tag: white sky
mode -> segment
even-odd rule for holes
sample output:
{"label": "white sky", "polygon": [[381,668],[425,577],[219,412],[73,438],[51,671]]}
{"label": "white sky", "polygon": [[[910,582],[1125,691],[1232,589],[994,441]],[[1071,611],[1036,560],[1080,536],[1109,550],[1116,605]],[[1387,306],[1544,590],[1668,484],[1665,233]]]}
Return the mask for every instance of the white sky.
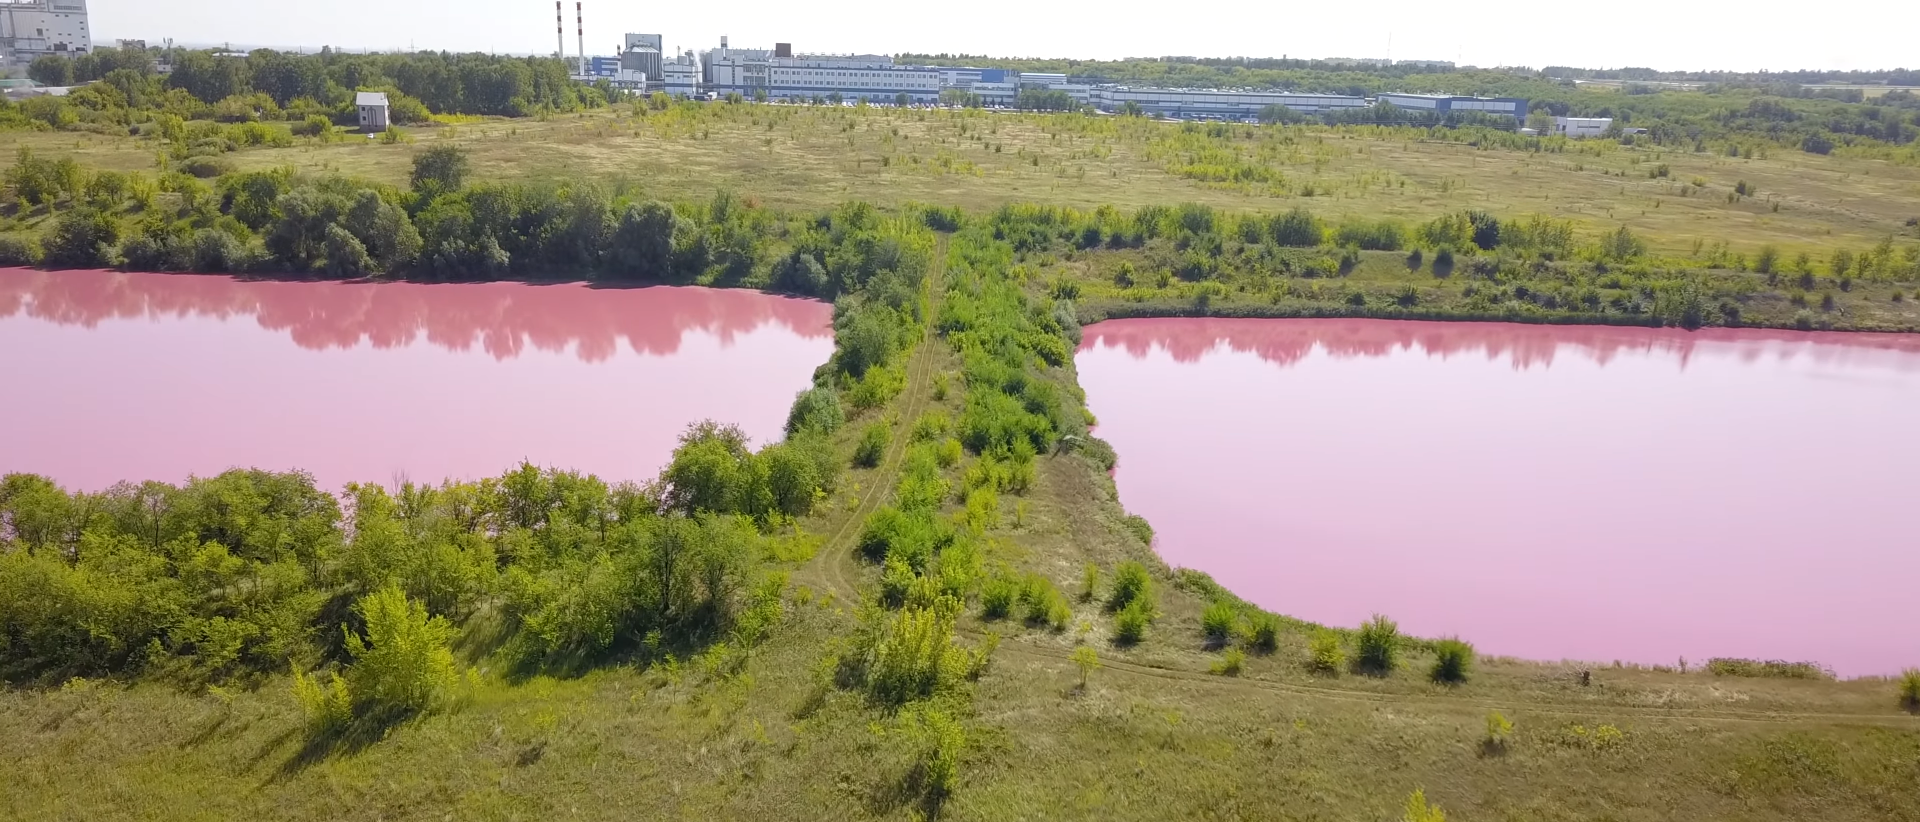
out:
{"label": "white sky", "polygon": [[[1031,3],[917,3],[875,0],[680,2],[586,1],[588,54],[612,54],[624,31],[664,34],[669,50],[712,48],[725,33],[735,46],[770,48],[774,42],[792,42],[797,51],[846,53],[955,52],[1009,56],[1097,58],[1174,55],[1211,56],[1382,57],[1401,59],[1451,59],[1463,64],[1744,70],[1920,68],[1920,4],[1909,0],[1859,0],[1816,13],[1775,4],[1719,0],[1673,3],[1588,4],[1486,0],[1466,5],[1419,0],[1299,4],[1269,0],[1216,0],[1195,6],[1127,0],[1041,0]],[[550,0],[89,0],[93,29],[103,45],[122,37],[187,43],[390,49],[406,47],[551,54],[556,41]],[[573,0],[565,0],[567,51],[576,49]]]}

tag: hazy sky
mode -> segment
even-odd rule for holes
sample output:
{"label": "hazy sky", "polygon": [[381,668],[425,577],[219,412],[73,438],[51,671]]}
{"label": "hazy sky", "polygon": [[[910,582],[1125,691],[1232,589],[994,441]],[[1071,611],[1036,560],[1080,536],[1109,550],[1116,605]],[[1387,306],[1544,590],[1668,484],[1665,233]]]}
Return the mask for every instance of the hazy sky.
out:
{"label": "hazy sky", "polygon": [[[1831,6],[1836,13],[1788,13],[1768,2],[1552,3],[1493,0],[1462,4],[1415,0],[1383,0],[1371,3],[1292,3],[1269,0],[1215,0],[1200,4],[1049,0],[1027,3],[937,3],[870,0],[689,2],[586,1],[588,54],[611,54],[624,31],[664,34],[669,50],[712,47],[724,33],[736,47],[769,47],[778,40],[806,52],[960,52],[1006,56],[1105,58],[1172,55],[1219,56],[1381,57],[1452,60],[1477,65],[1758,69],[1920,67],[1920,4],[1907,0],[1864,0]],[[94,30],[103,41],[121,37],[200,43],[384,49],[408,47],[550,54],[556,45],[552,0],[89,0]],[[566,49],[575,51],[574,0],[566,0]]]}

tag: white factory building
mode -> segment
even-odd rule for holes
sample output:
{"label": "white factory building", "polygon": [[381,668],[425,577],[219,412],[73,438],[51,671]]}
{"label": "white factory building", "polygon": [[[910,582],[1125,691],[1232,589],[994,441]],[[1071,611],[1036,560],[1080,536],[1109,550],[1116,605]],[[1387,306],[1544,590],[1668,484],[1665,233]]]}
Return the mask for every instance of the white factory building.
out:
{"label": "white factory building", "polygon": [[1550,136],[1560,136],[1572,138],[1601,137],[1612,127],[1613,118],[1594,118],[1554,117]]}
{"label": "white factory building", "polygon": [[14,64],[28,64],[38,57],[54,54],[70,57],[92,52],[93,48],[85,0],[0,0],[0,60]]}
{"label": "white factory building", "polygon": [[737,93],[750,98],[763,94],[771,100],[807,100],[836,96],[843,100],[869,100],[894,103],[903,94],[915,104],[936,103],[944,84],[940,69],[895,65],[890,57],[877,55],[795,55],[785,43],[773,50],[731,48],[724,37],[719,48],[706,53],[700,93],[722,95]]}
{"label": "white factory building", "polygon": [[1174,118],[1217,117],[1240,119],[1254,117],[1269,106],[1278,105],[1306,114],[1318,114],[1365,107],[1369,104],[1363,98],[1341,95],[1305,94],[1278,92],[1183,90],[1148,88],[1103,87],[1092,90],[1092,102],[1102,110],[1117,111],[1130,102],[1150,113]]}
{"label": "white factory building", "polygon": [[1528,110],[1528,101],[1521,98],[1485,98],[1443,95],[1395,93],[1383,93],[1376,96],[1376,103],[1393,105],[1398,108],[1442,114],[1475,112],[1492,115],[1502,115],[1524,120]]}

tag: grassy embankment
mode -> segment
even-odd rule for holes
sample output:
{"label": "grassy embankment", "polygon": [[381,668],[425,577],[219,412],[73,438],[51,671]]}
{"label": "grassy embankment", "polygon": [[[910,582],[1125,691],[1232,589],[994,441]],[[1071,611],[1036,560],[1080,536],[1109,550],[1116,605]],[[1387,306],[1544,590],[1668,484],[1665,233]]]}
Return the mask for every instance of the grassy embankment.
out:
{"label": "grassy embankment", "polygon": [[[921,790],[920,741],[896,724],[894,708],[832,681],[834,663],[863,624],[852,606],[882,586],[880,568],[855,553],[871,514],[905,502],[894,490],[914,469],[913,427],[930,412],[961,420],[994,390],[1060,398],[1047,439],[1085,435],[1071,359],[1058,356],[1073,334],[1033,279],[1010,314],[1012,250],[973,231],[942,242],[929,327],[903,360],[904,390],[884,406],[853,416],[833,440],[844,456],[876,421],[892,432],[873,468],[853,468],[799,529],[823,539],[809,558],[790,557],[786,618],[733,672],[706,669],[698,662],[607,663],[578,674],[507,677],[483,640],[497,625],[469,623],[464,659],[487,671],[467,705],[398,725],[364,748],[303,756],[303,721],[282,674],[238,692],[108,682],[0,693],[1,816],[38,819],[185,818],[902,818],[928,810],[950,819],[1395,818],[1416,788],[1457,819],[1920,819],[1912,784],[1920,733],[1885,681],[1726,677],[1704,672],[1480,659],[1464,684],[1431,683],[1432,643],[1402,641],[1399,668],[1385,677],[1317,667],[1309,648],[1322,629],[1282,618],[1272,651],[1253,650],[1235,675],[1221,664],[1242,641],[1209,642],[1202,621],[1210,603],[1255,616],[1196,576],[1165,569],[1120,509],[1097,445],[1035,457],[1029,480],[1009,481],[988,514],[945,494],[933,511],[983,551],[984,568],[1044,579],[1067,596],[1057,624],[984,618],[976,583],[958,630],[967,646],[1005,635],[978,681],[952,683],[931,699],[960,716],[965,732],[955,790],[934,803]],[[1117,567],[1131,560],[1150,567],[1156,618],[1139,644],[1115,643],[1116,618],[1105,609]],[[976,488],[968,475],[991,459],[975,453],[938,473],[951,490]],[[1510,737],[1490,740],[1487,716],[1496,710],[1515,723]],[[1071,659],[1077,648],[1094,648],[1101,666],[1083,676]],[[1024,379],[994,371],[984,354],[1023,364]],[[1079,597],[1085,564],[1100,569],[1093,598]],[[949,545],[924,568],[946,571]],[[1357,637],[1334,633],[1352,655]]]}

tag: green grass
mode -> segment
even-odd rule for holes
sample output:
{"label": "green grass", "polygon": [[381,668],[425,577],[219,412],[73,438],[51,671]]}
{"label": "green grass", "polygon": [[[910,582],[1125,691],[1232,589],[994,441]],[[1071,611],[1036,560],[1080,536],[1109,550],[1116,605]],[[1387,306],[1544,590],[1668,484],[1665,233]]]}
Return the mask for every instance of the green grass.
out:
{"label": "green grass", "polygon": [[[1110,117],[717,104],[634,116],[629,109],[413,129],[413,144],[299,140],[291,147],[246,149],[232,156],[242,170],[290,166],[304,173],[340,173],[404,185],[412,156],[422,146],[448,142],[466,147],[487,178],[526,181],[588,177],[671,200],[703,199],[722,187],[779,207],[822,208],[853,198],[888,206],[917,201],[984,211],[1010,202],[1125,208],[1192,201],[1229,209],[1279,210],[1299,203],[1334,221],[1350,216],[1418,221],[1470,207],[1505,216],[1536,213],[1574,220],[1590,235],[1624,224],[1648,239],[1655,253],[1678,255],[1718,240],[1747,255],[1772,244],[1787,252],[1868,246],[1886,236],[1914,236],[1903,221],[1920,215],[1920,167],[1774,148],[1755,160],[1581,140],[1558,152],[1531,152],[1421,139],[1423,133],[1351,127],[1225,128],[1219,137],[1173,124]],[[0,154],[10,157],[18,144],[57,156],[71,155],[90,168],[153,171],[156,144],[135,138],[59,132],[0,132]],[[1213,182],[1199,167],[1250,169],[1271,183]],[[1726,200],[1741,180],[1758,190],[1755,196]],[[1669,168],[1665,178],[1648,176],[1660,164]]]}

